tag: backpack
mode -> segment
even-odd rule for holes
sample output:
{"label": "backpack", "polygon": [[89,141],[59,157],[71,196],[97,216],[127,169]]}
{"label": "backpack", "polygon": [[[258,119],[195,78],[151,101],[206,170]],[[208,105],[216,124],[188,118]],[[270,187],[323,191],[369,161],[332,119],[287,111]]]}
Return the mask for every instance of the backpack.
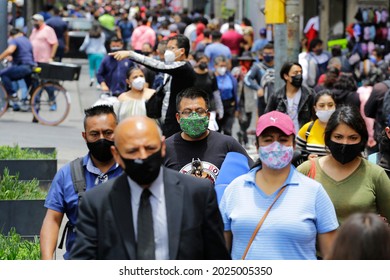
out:
{"label": "backpack", "polygon": [[390,111],[390,80],[386,80],[382,82],[385,83],[388,88],[385,94],[384,95],[382,109],[383,123],[387,125],[388,126],[390,125],[389,121]]}
{"label": "backpack", "polygon": [[[72,181],[74,188],[75,191],[78,196],[78,202],[80,206],[80,204],[82,197],[86,190],[86,182],[83,165],[83,159],[82,157],[74,160],[70,162],[71,175]],[[68,221],[65,226],[62,235],[61,240],[58,246],[59,249],[62,249],[65,238],[67,231],[75,231],[75,226]]]}
{"label": "backpack", "polygon": [[264,92],[264,99],[266,105],[270,97],[275,91],[275,71],[273,68],[269,68],[264,65],[265,64],[259,63],[258,62],[258,66],[260,69],[261,73],[261,77],[260,86],[263,88]]}
{"label": "backpack", "polygon": [[313,59],[315,61],[316,69],[315,68],[316,74],[315,81],[314,85],[309,85],[309,86],[313,87],[318,84],[319,77],[327,72],[327,68],[328,64],[330,58],[328,54],[326,53],[328,55],[328,59],[327,61],[323,63],[319,63],[315,56],[310,53],[309,52],[308,59],[308,71],[311,71],[310,66],[311,63],[309,62]]}

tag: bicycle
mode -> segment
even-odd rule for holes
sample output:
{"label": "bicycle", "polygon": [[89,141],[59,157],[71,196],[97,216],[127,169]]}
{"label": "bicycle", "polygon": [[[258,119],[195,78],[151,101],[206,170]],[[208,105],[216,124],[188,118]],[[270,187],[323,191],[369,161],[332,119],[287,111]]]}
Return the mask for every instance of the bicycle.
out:
{"label": "bicycle", "polygon": [[[39,63],[38,67],[34,67],[31,76],[32,80],[32,84],[29,89],[30,102],[31,110],[34,116],[33,121],[39,122],[40,124],[54,126],[59,124],[65,120],[69,113],[71,101],[69,93],[67,91],[60,83],[66,80],[78,80],[81,68],[81,66],[54,62],[50,63]],[[0,117],[8,110],[9,103],[13,99],[9,97],[0,79]]]}

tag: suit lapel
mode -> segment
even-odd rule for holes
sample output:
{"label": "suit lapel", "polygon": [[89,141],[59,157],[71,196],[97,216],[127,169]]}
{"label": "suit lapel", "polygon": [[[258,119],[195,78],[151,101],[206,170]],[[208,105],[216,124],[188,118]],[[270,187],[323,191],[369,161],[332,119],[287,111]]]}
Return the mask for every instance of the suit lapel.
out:
{"label": "suit lapel", "polygon": [[124,173],[118,177],[113,186],[113,190],[111,193],[111,203],[113,211],[114,217],[118,226],[118,229],[111,229],[114,230],[118,230],[124,242],[126,250],[131,260],[132,259],[136,259],[136,247],[134,232],[132,212],[131,203],[131,196],[130,189],[127,178],[127,175]]}
{"label": "suit lapel", "polygon": [[169,250],[169,256],[171,260],[176,259],[177,255],[180,238],[180,234],[182,221],[183,205],[183,187],[179,184],[179,180],[176,172],[170,171],[166,168],[164,168],[164,188],[166,204],[166,208],[168,228]]}

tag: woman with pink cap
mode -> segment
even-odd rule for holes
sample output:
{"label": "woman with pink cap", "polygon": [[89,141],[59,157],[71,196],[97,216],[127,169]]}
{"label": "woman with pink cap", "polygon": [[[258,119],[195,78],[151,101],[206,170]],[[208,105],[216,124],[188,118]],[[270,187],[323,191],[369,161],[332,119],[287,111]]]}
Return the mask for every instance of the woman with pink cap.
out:
{"label": "woman with pink cap", "polygon": [[224,223],[226,243],[233,259],[263,259],[267,260],[316,259],[316,244],[319,249],[321,256],[326,257],[329,253],[338,224],[335,211],[332,202],[321,184],[301,174],[291,165],[295,144],[295,130],[294,123],[288,115],[277,111],[272,111],[261,116],[257,122],[256,135],[256,143],[259,153],[259,162],[246,174],[240,176],[231,182],[224,192],[219,206]]}

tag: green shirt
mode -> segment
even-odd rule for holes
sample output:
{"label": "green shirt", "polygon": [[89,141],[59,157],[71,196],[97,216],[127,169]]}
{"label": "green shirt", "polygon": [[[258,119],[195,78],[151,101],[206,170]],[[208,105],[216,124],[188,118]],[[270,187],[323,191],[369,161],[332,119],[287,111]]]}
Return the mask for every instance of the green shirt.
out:
{"label": "green shirt", "polygon": [[[332,201],[334,205],[340,225],[350,214],[357,212],[362,212],[366,211],[375,212],[385,217],[390,221],[390,180],[386,174],[384,169],[363,159],[357,169],[350,175],[346,178],[340,181],[336,181],[324,172],[321,168],[317,159],[315,160],[316,168],[316,175],[314,179],[322,184]],[[311,161],[306,161],[296,168],[300,172],[307,175],[311,166]]]}

